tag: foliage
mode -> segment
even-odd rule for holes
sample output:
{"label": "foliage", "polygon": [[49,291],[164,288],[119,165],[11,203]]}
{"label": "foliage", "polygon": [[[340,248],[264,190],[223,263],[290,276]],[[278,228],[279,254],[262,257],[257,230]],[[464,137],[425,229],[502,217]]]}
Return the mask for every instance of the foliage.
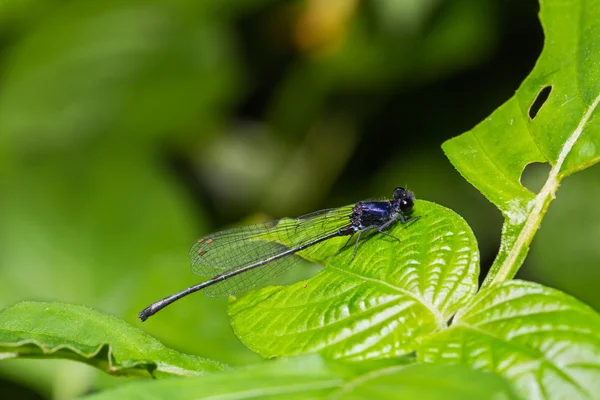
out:
{"label": "foliage", "polygon": [[[202,158],[201,170],[225,170],[205,179],[216,187],[234,170],[240,178],[234,194],[220,193],[225,209],[232,209],[240,193],[252,199],[262,188],[248,188],[269,156],[258,157],[234,135],[219,142],[226,105],[241,93],[236,84],[246,71],[237,70],[231,27],[235,18],[264,6],[260,1],[223,11],[217,2],[168,1],[142,2],[130,0],[98,3],[65,2],[49,17],[27,13],[21,4],[2,16],[2,38],[15,38],[4,64],[0,112],[0,185],[3,193],[0,232],[0,259],[6,276],[1,301],[15,304],[0,311],[0,357],[4,366],[12,359],[53,358],[79,361],[113,375],[143,379],[94,394],[88,398],[398,398],[597,398],[600,391],[600,315],[578,299],[538,283],[514,279],[563,179],[600,161],[600,127],[598,123],[600,42],[597,36],[600,11],[597,1],[543,0],[540,15],[546,41],[538,63],[514,95],[475,128],[442,144],[444,152],[459,173],[503,213],[501,247],[482,287],[478,290],[480,252],[471,226],[453,210],[419,199],[414,210],[421,218],[409,224],[397,224],[388,231],[402,240],[374,234],[360,241],[356,258],[345,237],[329,241],[309,259],[325,267],[315,277],[290,285],[263,288],[229,301],[228,313],[235,335],[247,348],[267,359],[238,368],[175,350],[131,325],[136,311],[159,290],[169,293],[187,285],[186,277],[172,266],[180,264],[193,213],[184,196],[153,159],[161,152]],[[308,2],[295,31],[297,44],[306,57],[286,79],[267,116],[275,129],[288,129],[293,135],[308,129],[303,123],[318,114],[330,90],[430,78],[442,54],[457,69],[474,19],[449,18],[439,25],[448,35],[412,41],[426,51],[405,62],[403,74],[394,69],[411,47],[398,44],[391,13],[380,13],[378,22],[390,29],[386,40],[371,45],[368,23],[355,14],[358,6],[333,5],[326,24],[309,32],[302,29],[322,10]],[[224,307],[216,310],[205,300],[195,307],[188,298],[160,313],[162,324],[144,325],[170,346],[194,353],[204,340],[203,354],[235,364],[255,360],[227,330]],[[334,181],[336,172],[352,153],[358,138],[341,136],[349,128],[331,118],[307,138],[316,155],[330,142],[337,151],[314,169],[303,168],[305,147],[282,158],[294,160],[272,181],[282,193],[299,193],[292,188],[304,182],[298,169],[312,177],[322,167],[323,185]],[[524,168],[537,161],[552,166],[537,194],[521,183]],[[460,1],[445,9],[448,15],[486,14],[481,2]],[[312,97],[294,97],[318,71],[321,84]],[[125,321],[82,306],[56,302],[91,303],[112,314],[127,315]],[[263,205],[279,205],[294,196],[264,196]],[[270,153],[277,154],[286,146],[270,141]],[[14,302],[23,298],[48,299],[52,302]],[[203,130],[199,144],[189,132]],[[246,158],[254,160],[258,168],[247,168]],[[416,16],[427,12],[415,7]]]}
{"label": "foliage", "polygon": [[491,399],[495,398],[518,399],[507,383],[495,375],[479,372],[466,368],[447,367],[437,365],[409,364],[400,359],[395,365],[379,366],[371,365],[368,371],[361,371],[359,366],[327,362],[315,355],[301,358],[285,359],[251,366],[227,373],[207,374],[200,378],[191,378],[184,381],[176,380],[165,380],[157,382],[133,384],[85,398],[97,400],[119,398],[128,398],[149,399],[153,398],[180,399],[205,399],[217,397],[243,399],[249,398],[274,399],[338,398],[363,399],[379,398],[384,399],[392,399],[418,396],[423,399]]}

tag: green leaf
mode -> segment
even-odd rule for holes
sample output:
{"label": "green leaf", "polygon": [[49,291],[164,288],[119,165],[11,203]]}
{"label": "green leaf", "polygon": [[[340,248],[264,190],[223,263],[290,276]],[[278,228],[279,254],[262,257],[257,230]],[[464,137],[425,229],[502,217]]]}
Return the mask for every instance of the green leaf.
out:
{"label": "green leaf", "polygon": [[[443,149],[450,160],[461,174],[501,210],[505,219],[502,235],[501,249],[485,282],[485,287],[513,278],[527,253],[531,241],[562,179],[566,176],[600,161],[600,127],[597,107],[600,100],[600,79],[598,73],[600,62],[600,36],[596,35],[600,27],[600,9],[595,2],[582,0],[566,1],[541,1],[540,18],[546,35],[545,46],[535,67],[513,97],[472,130],[445,143]],[[536,195],[521,185],[520,178],[525,166],[534,162],[548,162],[552,168],[541,191]],[[552,88],[549,96],[535,115],[532,105],[544,88]]]}
{"label": "green leaf", "polygon": [[[446,326],[446,321],[476,292],[479,263],[476,241],[469,227],[462,218],[450,210],[430,202],[418,201],[414,213],[423,217],[407,225],[397,224],[388,233],[402,239],[400,243],[389,237],[377,234],[361,239],[355,259],[351,262],[354,249],[353,242],[337,252],[332,252],[332,248],[339,248],[349,240],[345,237],[330,240],[326,248],[319,252],[326,268],[310,280],[285,287],[270,287],[262,289],[231,303],[229,310],[232,325],[236,334],[246,346],[265,357],[299,354],[319,351],[336,358],[365,359],[397,356],[413,351],[419,338]],[[324,254],[335,254],[326,259]]]}
{"label": "green leaf", "polygon": [[501,375],[513,383],[525,398],[557,399],[578,398],[596,398],[600,392],[600,315],[576,299],[561,292],[538,284],[518,280],[507,282],[481,292],[470,306],[458,312],[451,327],[430,337],[418,350],[418,358],[424,362],[463,364]]}
{"label": "green leaf", "polygon": [[336,399],[377,399],[418,398],[423,400],[432,399],[517,399],[508,383],[498,376],[468,369],[434,365],[396,365],[357,373],[354,368],[341,364],[326,362],[318,356],[313,356],[265,362],[237,370],[220,373],[213,373],[183,380],[166,380],[150,382],[139,382],[103,392],[85,398],[90,400],[117,399],[245,399]]}
{"label": "green leaf", "polygon": [[163,377],[174,375],[197,375],[210,371],[223,370],[225,365],[195,356],[179,353],[166,347],[150,336],[118,319],[82,306],[57,303],[22,302],[0,311],[0,359],[13,358],[58,358],[75,360],[86,363],[114,375],[135,375]]}

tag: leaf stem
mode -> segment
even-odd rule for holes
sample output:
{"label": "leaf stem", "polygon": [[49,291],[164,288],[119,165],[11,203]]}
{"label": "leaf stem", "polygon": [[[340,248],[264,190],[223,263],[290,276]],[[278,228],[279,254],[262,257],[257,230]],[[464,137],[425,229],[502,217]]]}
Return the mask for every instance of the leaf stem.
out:
{"label": "leaf stem", "polygon": [[513,278],[521,266],[534,236],[538,229],[551,201],[555,198],[556,192],[563,177],[561,173],[566,158],[583,132],[585,126],[600,102],[600,93],[594,100],[587,110],[577,127],[569,137],[560,152],[556,162],[553,166],[550,172],[547,180],[536,198],[534,206],[528,215],[524,225],[503,263],[499,267],[491,269],[482,286],[484,288],[499,284]]}

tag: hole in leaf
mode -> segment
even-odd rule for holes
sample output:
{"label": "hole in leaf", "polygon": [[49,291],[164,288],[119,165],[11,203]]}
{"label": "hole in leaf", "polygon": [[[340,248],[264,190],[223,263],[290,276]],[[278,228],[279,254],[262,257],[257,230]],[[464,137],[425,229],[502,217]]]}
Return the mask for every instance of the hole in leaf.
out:
{"label": "hole in leaf", "polygon": [[552,86],[546,86],[542,88],[533,102],[529,110],[529,116],[532,121],[535,118],[541,108],[545,103],[549,97],[552,90]]}
{"label": "hole in leaf", "polygon": [[537,194],[540,191],[548,177],[551,167],[550,163],[543,163],[535,162],[527,165],[521,175],[521,179],[520,180],[522,185],[531,191]]}

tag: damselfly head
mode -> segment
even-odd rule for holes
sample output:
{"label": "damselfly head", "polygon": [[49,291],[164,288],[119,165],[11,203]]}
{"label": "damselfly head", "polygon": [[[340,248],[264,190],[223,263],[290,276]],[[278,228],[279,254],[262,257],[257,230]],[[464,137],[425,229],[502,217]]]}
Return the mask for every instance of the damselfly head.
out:
{"label": "damselfly head", "polygon": [[393,195],[395,200],[396,200],[398,209],[404,214],[408,214],[411,213],[414,206],[414,202],[415,198],[414,194],[410,191],[400,187],[394,189]]}

